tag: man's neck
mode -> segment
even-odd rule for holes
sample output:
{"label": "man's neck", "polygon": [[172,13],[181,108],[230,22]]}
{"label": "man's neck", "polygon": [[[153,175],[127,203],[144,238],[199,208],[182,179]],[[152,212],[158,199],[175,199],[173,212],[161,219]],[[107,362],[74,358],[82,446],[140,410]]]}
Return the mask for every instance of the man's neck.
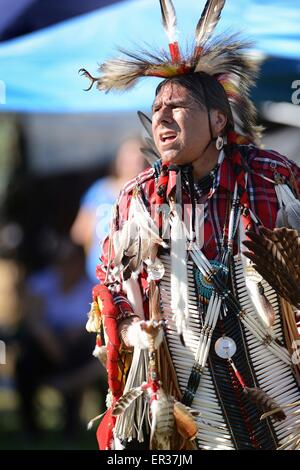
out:
{"label": "man's neck", "polygon": [[196,160],[192,163],[193,167],[193,172],[194,180],[197,181],[201,179],[207,175],[216,165],[218,161],[219,151],[214,147],[216,146],[210,146],[200,158]]}

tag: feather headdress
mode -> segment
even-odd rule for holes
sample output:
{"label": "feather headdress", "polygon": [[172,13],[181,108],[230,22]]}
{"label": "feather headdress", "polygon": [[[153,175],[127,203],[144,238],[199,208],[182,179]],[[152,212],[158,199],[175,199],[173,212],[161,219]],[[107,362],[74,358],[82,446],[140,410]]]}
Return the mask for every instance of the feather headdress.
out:
{"label": "feather headdress", "polygon": [[256,77],[258,65],[246,51],[252,45],[248,42],[242,41],[235,35],[227,37],[221,36],[213,40],[212,35],[218,22],[226,0],[207,0],[204,9],[196,27],[194,44],[189,53],[183,55],[176,38],[177,18],[172,0],[160,0],[163,27],[169,40],[169,51],[154,52],[145,50],[132,52],[120,49],[122,57],[109,60],[99,66],[99,77],[94,77],[85,69],[80,69],[83,75],[91,80],[91,84],[87,91],[96,83],[99,90],[107,92],[113,90],[127,90],[134,86],[141,77],[152,76],[166,79],[189,73],[195,73],[200,72],[205,73],[216,78],[223,87],[228,98],[238,131],[253,141],[257,140],[260,130],[255,126],[256,114],[255,108],[249,98],[249,89]]}

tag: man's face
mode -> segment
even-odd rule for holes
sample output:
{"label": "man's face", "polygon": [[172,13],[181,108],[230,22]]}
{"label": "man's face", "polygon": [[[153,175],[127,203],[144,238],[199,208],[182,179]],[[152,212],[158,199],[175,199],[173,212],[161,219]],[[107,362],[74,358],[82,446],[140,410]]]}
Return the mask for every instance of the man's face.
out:
{"label": "man's face", "polygon": [[163,161],[181,165],[190,163],[199,158],[210,140],[210,136],[207,111],[203,110],[200,106],[183,86],[177,84],[167,83],[160,91],[156,97],[153,105],[152,128],[155,143]]}

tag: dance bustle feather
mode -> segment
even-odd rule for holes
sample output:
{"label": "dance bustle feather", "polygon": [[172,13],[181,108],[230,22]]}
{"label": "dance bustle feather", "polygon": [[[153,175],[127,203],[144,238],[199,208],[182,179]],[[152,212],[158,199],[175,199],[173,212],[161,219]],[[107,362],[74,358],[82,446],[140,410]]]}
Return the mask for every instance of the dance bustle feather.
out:
{"label": "dance bustle feather", "polygon": [[144,204],[141,196],[137,189],[131,200],[128,217],[121,230],[116,232],[114,238],[114,248],[115,250],[114,265],[122,267],[123,275],[123,280],[128,280],[132,274],[138,273],[141,266],[141,262],[147,259],[154,259],[156,255],[158,245],[166,246],[159,236],[158,229]]}
{"label": "dance bustle feather", "polygon": [[300,308],[300,238],[297,231],[283,227],[272,230],[265,228],[260,228],[260,235],[251,231],[246,233],[250,240],[245,241],[244,245],[252,251],[243,253],[254,263],[254,267],[273,288],[284,298],[296,307]]}

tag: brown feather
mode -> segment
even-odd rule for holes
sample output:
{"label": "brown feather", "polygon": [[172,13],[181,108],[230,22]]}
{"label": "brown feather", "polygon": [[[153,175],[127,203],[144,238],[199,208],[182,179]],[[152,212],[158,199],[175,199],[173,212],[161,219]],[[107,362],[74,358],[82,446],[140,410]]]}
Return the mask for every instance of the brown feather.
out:
{"label": "brown feather", "polygon": [[281,421],[285,419],[286,415],[283,410],[274,399],[273,399],[262,390],[260,388],[252,387],[254,388],[244,387],[244,392],[248,397],[258,405],[262,407],[265,412],[273,410],[278,410],[271,416],[277,421]]}
{"label": "brown feather", "polygon": [[151,425],[150,446],[150,450],[171,450],[171,442],[174,426],[174,411],[173,413],[174,402],[172,398],[168,395],[161,389],[157,393],[157,401],[152,402],[151,407],[151,412],[152,418]]}
{"label": "brown feather", "polygon": [[207,0],[203,11],[196,28],[196,42],[197,46],[201,46],[209,39],[213,32],[220,18],[221,12],[225,4],[225,0]]}
{"label": "brown feather", "polygon": [[297,231],[283,227],[272,230],[262,227],[259,234],[251,231],[246,233],[249,239],[243,243],[250,251],[243,252],[254,264],[255,268],[274,289],[285,299],[297,307],[300,306],[300,238]]}
{"label": "brown feather", "polygon": [[141,387],[131,388],[127,393],[120,397],[120,398],[113,408],[112,415],[114,416],[118,416],[124,413],[127,408],[140,396],[144,393],[144,391]]}

